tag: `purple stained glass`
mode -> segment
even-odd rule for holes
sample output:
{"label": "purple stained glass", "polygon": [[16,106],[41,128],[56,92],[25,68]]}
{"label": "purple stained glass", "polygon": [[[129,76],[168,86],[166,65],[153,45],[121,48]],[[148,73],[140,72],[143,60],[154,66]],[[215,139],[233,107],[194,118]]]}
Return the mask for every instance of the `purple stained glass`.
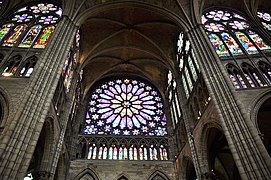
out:
{"label": "purple stained glass", "polygon": [[125,79],[117,79],[115,80],[107,81],[97,86],[92,92],[90,96],[90,102],[86,114],[85,126],[83,132],[85,134],[101,134],[101,132],[106,135],[127,135],[125,136],[133,135],[156,136],[167,136],[166,122],[160,95],[157,90],[153,86],[139,80]]}
{"label": "purple stained glass", "polygon": [[230,19],[231,17],[232,19],[232,14],[230,12],[219,10],[213,10],[208,12],[205,14],[205,18],[206,17],[209,19],[211,19],[215,21],[219,21],[223,20],[226,21]]}
{"label": "purple stained glass", "polygon": [[209,23],[204,26],[207,31],[214,32],[219,32],[225,30],[225,28],[222,24],[214,23]]}
{"label": "purple stained glass", "polygon": [[30,10],[34,13],[40,13],[47,14],[45,13],[55,12],[59,10],[59,9],[61,9],[56,6],[52,4],[46,3],[41,3],[30,7]]}
{"label": "purple stained glass", "polygon": [[31,19],[35,18],[31,15],[26,13],[22,14],[17,14],[12,17],[12,21],[20,23],[25,23],[31,21]]}
{"label": "purple stained glass", "polygon": [[38,22],[45,24],[53,24],[57,23],[59,18],[55,16],[51,15],[45,15],[47,16],[42,16],[38,18]]}
{"label": "purple stained glass", "polygon": [[224,41],[229,49],[233,55],[239,55],[243,54],[243,53],[239,46],[234,39],[229,33],[222,33],[221,36]]}
{"label": "purple stained glass", "polygon": [[248,22],[247,24],[245,21],[234,20],[234,21],[229,22],[229,25],[234,29],[239,30],[243,30],[249,28]]}

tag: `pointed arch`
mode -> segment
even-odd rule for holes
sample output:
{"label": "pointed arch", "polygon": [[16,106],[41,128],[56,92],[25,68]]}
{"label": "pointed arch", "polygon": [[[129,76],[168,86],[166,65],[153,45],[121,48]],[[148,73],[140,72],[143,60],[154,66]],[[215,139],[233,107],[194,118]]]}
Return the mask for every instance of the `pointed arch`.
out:
{"label": "pointed arch", "polygon": [[89,168],[88,168],[84,170],[76,176],[74,180],[99,180],[98,176],[97,175],[94,171]]}
{"label": "pointed arch", "polygon": [[117,180],[129,180],[129,179],[126,175],[122,174],[121,174]]}
{"label": "pointed arch", "polygon": [[182,160],[182,168],[183,166],[181,174],[183,176],[180,178],[189,180],[196,179],[197,179],[195,168],[191,157],[188,156],[184,156]]}
{"label": "pointed arch", "polygon": [[241,88],[247,88],[247,86],[244,81],[243,78],[244,80],[244,78],[239,68],[238,68],[234,65],[230,63],[226,65],[226,68],[229,75],[229,77],[234,87],[238,89]]}
{"label": "pointed arch", "polygon": [[19,76],[29,77],[32,73],[34,69],[35,64],[36,65],[38,58],[36,56],[32,56],[28,58],[24,61],[23,62],[18,69]]}
{"label": "pointed arch", "polygon": [[262,86],[266,86],[266,84],[259,73],[254,67],[247,63],[242,63],[242,68],[243,72],[251,87],[260,86],[260,87]]}
{"label": "pointed arch", "polygon": [[150,175],[151,176],[147,179],[150,180],[170,180],[164,173],[158,170],[156,171]]}
{"label": "pointed arch", "polygon": [[6,62],[1,70],[1,75],[4,76],[15,76],[15,75],[17,72],[17,70],[22,60],[22,56],[18,55],[16,55],[12,57]]}
{"label": "pointed arch", "polygon": [[9,112],[9,100],[10,98],[5,90],[0,87],[0,131],[1,133],[4,128],[7,120],[7,119]]}

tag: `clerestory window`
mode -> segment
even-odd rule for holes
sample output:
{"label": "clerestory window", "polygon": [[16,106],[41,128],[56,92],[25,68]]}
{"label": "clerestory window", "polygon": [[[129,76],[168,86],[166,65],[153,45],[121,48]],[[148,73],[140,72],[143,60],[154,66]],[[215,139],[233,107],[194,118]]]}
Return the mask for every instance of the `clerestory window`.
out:
{"label": "clerestory window", "polygon": [[51,3],[39,3],[37,4],[30,4],[24,7],[17,10],[11,15],[10,15],[2,25],[0,31],[0,42],[2,46],[9,47],[34,48],[45,48],[51,37],[54,31],[56,26],[59,21],[62,14],[62,9],[56,5]]}
{"label": "clerestory window", "polygon": [[[250,21],[243,15],[234,11],[223,9],[213,9],[204,13],[202,17],[202,23],[214,49],[226,67],[233,85],[237,89],[239,89],[270,86],[269,75],[266,78],[266,73],[262,73],[261,68],[259,65],[259,61],[264,61],[269,67],[270,61],[268,58],[270,56],[271,48],[270,44],[260,35],[252,21]],[[258,16],[262,21],[262,23],[267,30],[270,26],[270,14],[263,11],[259,11]]]}

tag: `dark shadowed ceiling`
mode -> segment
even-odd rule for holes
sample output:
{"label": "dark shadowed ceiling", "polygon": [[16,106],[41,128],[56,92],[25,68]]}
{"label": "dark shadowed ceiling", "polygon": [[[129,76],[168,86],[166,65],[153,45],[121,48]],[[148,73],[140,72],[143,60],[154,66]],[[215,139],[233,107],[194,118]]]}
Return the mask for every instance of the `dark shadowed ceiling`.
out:
{"label": "dark shadowed ceiling", "polygon": [[166,17],[160,14],[158,14],[147,9],[131,7],[120,7],[116,9],[109,9],[99,13],[87,19],[81,26],[81,57],[80,61],[83,63],[84,69],[84,76],[83,83],[87,91],[96,80],[109,75],[137,75],[153,82],[160,90],[164,90],[167,79],[167,75],[169,64],[172,64],[175,52],[178,35],[180,31],[179,27]]}

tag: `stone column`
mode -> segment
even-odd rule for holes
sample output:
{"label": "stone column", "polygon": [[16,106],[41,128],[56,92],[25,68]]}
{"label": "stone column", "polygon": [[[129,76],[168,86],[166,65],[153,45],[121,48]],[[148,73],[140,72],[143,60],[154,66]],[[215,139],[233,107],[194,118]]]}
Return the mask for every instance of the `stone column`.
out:
{"label": "stone column", "polygon": [[61,74],[64,62],[66,58],[69,48],[71,45],[76,31],[76,27],[68,17],[64,16],[62,20],[58,24],[47,46],[38,62],[32,75],[29,84],[18,103],[18,108],[14,119],[9,121],[12,122],[6,127],[0,140],[1,143],[0,148],[0,175],[1,179],[22,179],[25,175],[36,145],[51,102]]}
{"label": "stone column", "polygon": [[225,135],[242,179],[271,179],[271,162],[261,140],[257,133],[257,131],[247,115],[245,114],[244,109],[241,104],[238,104],[238,100],[234,93],[235,89],[232,87],[229,79],[225,78],[228,75],[225,69],[213,48],[202,26],[200,25],[189,31],[189,39],[196,55],[204,78],[211,97],[212,98],[219,113],[220,119],[223,129]]}

